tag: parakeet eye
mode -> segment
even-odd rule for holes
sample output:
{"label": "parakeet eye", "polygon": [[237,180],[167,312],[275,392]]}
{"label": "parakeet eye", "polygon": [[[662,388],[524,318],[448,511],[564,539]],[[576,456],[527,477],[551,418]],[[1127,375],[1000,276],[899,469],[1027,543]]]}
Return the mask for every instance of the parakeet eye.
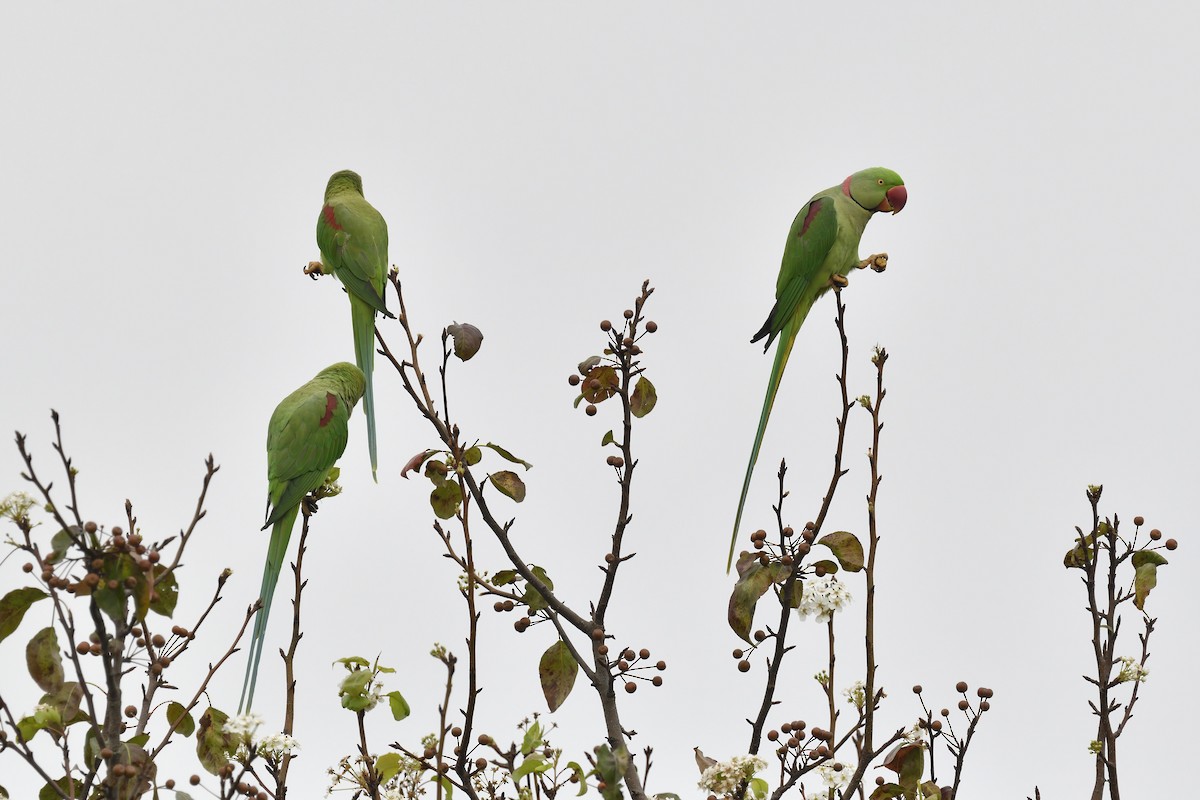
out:
{"label": "parakeet eye", "polygon": [[878,185],[882,186],[885,183],[883,179],[879,179],[878,181]]}

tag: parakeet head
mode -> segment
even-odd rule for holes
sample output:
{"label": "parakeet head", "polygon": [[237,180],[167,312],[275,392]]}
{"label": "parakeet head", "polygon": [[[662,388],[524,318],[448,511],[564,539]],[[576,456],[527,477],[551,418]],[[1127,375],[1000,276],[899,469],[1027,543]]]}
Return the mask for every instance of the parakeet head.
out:
{"label": "parakeet head", "polygon": [[876,167],[859,171],[846,178],[842,185],[842,191],[865,209],[873,212],[878,211],[897,213],[904,207],[907,201],[907,190],[900,176],[892,170],[880,167]]}
{"label": "parakeet head", "polygon": [[328,382],[330,388],[351,410],[365,392],[366,382],[364,374],[355,364],[347,362],[339,362],[322,370],[316,377]]}
{"label": "parakeet head", "polygon": [[333,195],[347,191],[353,191],[361,195],[363,194],[362,179],[357,173],[350,170],[343,170],[333,174],[329,179],[325,194],[326,199]]}

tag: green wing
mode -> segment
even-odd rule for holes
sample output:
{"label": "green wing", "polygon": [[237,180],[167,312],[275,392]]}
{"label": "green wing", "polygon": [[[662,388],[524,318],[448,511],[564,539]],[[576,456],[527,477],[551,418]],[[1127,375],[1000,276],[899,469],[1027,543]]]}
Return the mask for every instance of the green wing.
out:
{"label": "green wing", "polygon": [[298,505],[306,495],[320,486],[326,474],[343,452],[347,444],[349,410],[334,392],[306,385],[303,392],[291,395],[275,410],[268,430],[267,453],[269,490],[272,509],[267,518],[264,529],[279,519],[291,507]]}
{"label": "green wing", "polygon": [[790,229],[777,281],[776,302],[763,326],[750,341],[755,342],[766,336],[764,353],[792,317],[803,307],[805,315],[813,300],[827,288],[824,284],[814,287],[814,282],[837,236],[837,216],[833,198],[819,195],[808,202],[798,213]]}
{"label": "green wing", "polygon": [[323,261],[353,295],[388,317],[395,316],[385,307],[384,290],[387,271],[388,236],[386,223],[380,214],[362,198],[344,194],[331,199],[324,207],[318,219],[317,238]]}

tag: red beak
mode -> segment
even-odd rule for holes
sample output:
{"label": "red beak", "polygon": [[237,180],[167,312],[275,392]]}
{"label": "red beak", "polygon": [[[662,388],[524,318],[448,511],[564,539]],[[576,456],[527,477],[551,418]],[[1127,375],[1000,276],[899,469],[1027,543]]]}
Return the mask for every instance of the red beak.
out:
{"label": "red beak", "polygon": [[907,191],[905,185],[898,185],[886,191],[885,200],[880,203],[876,210],[882,211],[896,213],[903,209],[907,201]]}

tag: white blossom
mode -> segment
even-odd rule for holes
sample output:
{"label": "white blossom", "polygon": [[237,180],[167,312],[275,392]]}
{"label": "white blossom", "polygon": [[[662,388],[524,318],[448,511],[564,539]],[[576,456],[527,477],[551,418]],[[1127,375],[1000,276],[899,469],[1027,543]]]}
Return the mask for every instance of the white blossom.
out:
{"label": "white blossom", "polygon": [[258,752],[267,758],[277,760],[299,748],[301,744],[293,737],[283,733],[275,733],[263,737],[258,744]]}
{"label": "white blossom", "polygon": [[861,681],[856,681],[849,687],[843,690],[843,694],[849,702],[859,709],[862,709],[865,703],[865,684]]}
{"label": "white blossom", "polygon": [[815,769],[826,787],[832,789],[842,789],[846,787],[855,770],[854,766],[840,762],[833,762],[820,765]]}
{"label": "white blossom", "polygon": [[806,619],[810,614],[815,616],[816,622],[820,623],[830,621],[834,612],[840,610],[851,601],[852,597],[846,586],[833,575],[824,576],[806,581],[801,602],[797,609],[801,618]]}
{"label": "white blossom", "polygon": [[1141,683],[1145,681],[1149,673],[1134,657],[1121,657],[1119,660],[1121,667],[1117,682],[1124,682],[1133,681]]}
{"label": "white blossom", "polygon": [[734,756],[730,761],[717,763],[707,768],[702,774],[698,787],[714,794],[723,795],[735,792],[743,781],[748,781],[758,772],[766,768],[767,764],[763,759],[753,755]]}
{"label": "white blossom", "polygon": [[247,742],[252,741],[254,733],[263,722],[263,717],[257,713],[249,712],[228,719],[223,726],[224,732],[232,736],[240,737]]}

